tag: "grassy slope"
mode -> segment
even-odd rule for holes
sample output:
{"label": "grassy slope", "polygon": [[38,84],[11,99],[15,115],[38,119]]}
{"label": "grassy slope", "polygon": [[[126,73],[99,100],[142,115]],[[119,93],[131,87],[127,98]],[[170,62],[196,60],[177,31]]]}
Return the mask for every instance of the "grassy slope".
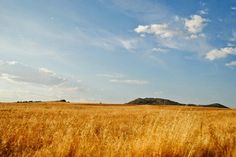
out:
{"label": "grassy slope", "polygon": [[138,106],[124,105],[120,106],[116,105],[91,105],[60,103],[51,103],[13,104],[8,104],[4,103],[0,104],[0,156],[98,156],[155,156],[172,157],[177,156],[181,157],[188,156],[198,157],[209,156],[236,156],[236,110],[219,109],[209,108],[182,107],[166,106]]}

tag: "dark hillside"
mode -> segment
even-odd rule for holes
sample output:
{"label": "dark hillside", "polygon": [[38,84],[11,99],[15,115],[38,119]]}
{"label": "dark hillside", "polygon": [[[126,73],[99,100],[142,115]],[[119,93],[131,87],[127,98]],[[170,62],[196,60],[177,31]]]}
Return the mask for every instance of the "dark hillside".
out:
{"label": "dark hillside", "polygon": [[138,98],[134,100],[127,103],[128,104],[145,105],[145,104],[148,105],[174,105],[187,106],[208,107],[225,108],[229,108],[221,104],[217,103],[209,104],[210,105],[205,105],[189,104],[185,104],[174,101],[168,99],[158,98]]}

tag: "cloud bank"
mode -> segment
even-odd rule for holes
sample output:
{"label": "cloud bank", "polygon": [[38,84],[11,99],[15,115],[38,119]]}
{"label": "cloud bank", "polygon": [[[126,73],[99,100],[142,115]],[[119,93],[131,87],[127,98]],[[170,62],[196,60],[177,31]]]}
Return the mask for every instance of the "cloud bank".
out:
{"label": "cloud bank", "polygon": [[86,88],[82,85],[80,81],[68,78],[59,75],[55,72],[44,67],[42,68],[37,68],[15,61],[4,61],[0,60],[0,87],[1,85],[0,91],[1,97],[3,101],[31,100],[44,100],[67,99],[78,99],[82,93],[86,92]]}
{"label": "cloud bank", "polygon": [[45,68],[33,68],[31,67],[15,61],[0,61],[0,77],[3,79],[8,80],[14,82],[18,82],[31,83],[49,86],[53,86],[62,84],[66,82],[66,79],[59,76],[54,72]]}

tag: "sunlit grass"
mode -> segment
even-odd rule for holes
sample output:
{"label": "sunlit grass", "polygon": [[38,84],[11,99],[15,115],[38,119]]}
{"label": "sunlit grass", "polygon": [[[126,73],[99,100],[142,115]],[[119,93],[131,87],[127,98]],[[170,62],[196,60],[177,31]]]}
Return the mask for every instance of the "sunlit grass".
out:
{"label": "sunlit grass", "polygon": [[187,157],[198,157],[225,156],[231,157],[236,156],[236,111],[224,109],[218,110],[212,109],[181,107],[133,106],[116,106],[112,105],[106,106],[102,106],[62,103],[31,103],[26,104],[0,104],[0,156],[71,156],[123,156],[127,157],[136,156]]}

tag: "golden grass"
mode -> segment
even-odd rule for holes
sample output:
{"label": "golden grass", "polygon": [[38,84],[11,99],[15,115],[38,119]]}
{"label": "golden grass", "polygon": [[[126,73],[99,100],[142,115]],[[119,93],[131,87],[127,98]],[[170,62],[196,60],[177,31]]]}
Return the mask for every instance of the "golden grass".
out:
{"label": "golden grass", "polygon": [[176,157],[228,157],[236,157],[236,110],[214,109],[187,107],[130,106],[126,105],[121,106],[113,105],[102,106],[64,103],[54,103],[49,103],[10,104],[0,104],[0,156],[26,156],[24,157],[41,156],[45,157],[54,156],[62,157],[67,156],[120,156],[124,157],[139,156]]}

